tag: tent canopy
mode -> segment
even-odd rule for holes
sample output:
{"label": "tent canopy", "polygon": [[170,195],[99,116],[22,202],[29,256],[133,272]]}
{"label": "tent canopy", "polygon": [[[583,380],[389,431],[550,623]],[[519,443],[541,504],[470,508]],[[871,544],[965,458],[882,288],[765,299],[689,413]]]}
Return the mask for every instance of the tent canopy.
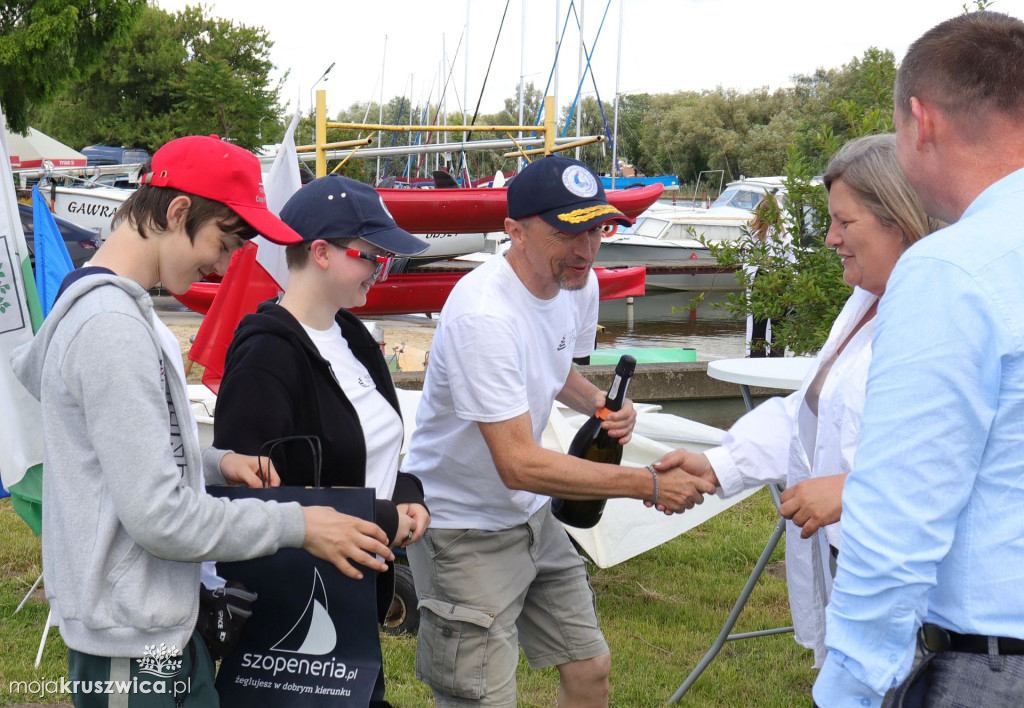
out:
{"label": "tent canopy", "polygon": [[29,126],[27,135],[23,136],[15,133],[8,133],[7,140],[11,164],[13,168],[17,169],[41,167],[44,160],[50,162],[56,167],[85,167],[87,163],[86,157],[81,153],[53,138]]}

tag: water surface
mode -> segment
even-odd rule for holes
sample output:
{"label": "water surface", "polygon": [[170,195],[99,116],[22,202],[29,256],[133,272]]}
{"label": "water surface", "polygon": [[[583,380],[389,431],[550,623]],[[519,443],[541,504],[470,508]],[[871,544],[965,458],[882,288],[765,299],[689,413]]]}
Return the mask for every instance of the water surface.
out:
{"label": "water surface", "polygon": [[703,302],[691,313],[691,304],[695,293],[655,291],[654,294],[634,298],[633,317],[630,322],[626,299],[602,301],[599,311],[599,323],[605,329],[597,335],[597,348],[680,347],[696,349],[697,361],[704,361],[745,356],[745,321],[734,319],[727,311],[715,305],[725,302],[725,293],[709,293]]}

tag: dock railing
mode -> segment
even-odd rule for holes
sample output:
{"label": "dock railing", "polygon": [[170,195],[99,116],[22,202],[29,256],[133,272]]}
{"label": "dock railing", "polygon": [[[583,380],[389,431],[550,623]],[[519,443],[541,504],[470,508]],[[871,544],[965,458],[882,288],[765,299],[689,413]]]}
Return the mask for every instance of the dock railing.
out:
{"label": "dock railing", "polygon": [[[488,141],[487,149],[512,146],[516,149],[503,157],[522,157],[528,160],[531,155],[549,155],[556,152],[602,141],[604,136],[586,136],[570,140],[557,139],[554,118],[554,100],[552,96],[545,97],[544,123],[540,125],[523,126],[517,125],[397,125],[329,122],[326,118],[326,91],[317,89],[316,94],[314,145],[296,146],[297,153],[315,153],[315,173],[318,178],[327,175],[328,152],[352,149],[334,169],[335,172],[362,147],[371,144],[373,136],[342,142],[327,142],[327,128],[335,129],[404,132],[495,132],[508,134],[508,141]],[[527,148],[522,140],[513,137],[514,133],[541,134],[544,144],[537,148]],[[447,144],[449,151],[471,148],[473,141]],[[414,151],[407,147],[393,149],[409,153]]]}

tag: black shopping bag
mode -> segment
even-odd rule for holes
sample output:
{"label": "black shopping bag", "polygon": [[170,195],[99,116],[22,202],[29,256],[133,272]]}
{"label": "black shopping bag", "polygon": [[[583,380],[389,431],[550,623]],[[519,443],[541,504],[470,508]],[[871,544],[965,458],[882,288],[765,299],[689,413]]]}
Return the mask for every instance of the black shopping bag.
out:
{"label": "black shopping bag", "polygon": [[[217,563],[218,573],[226,579],[239,581],[258,596],[237,648],[223,659],[215,683],[223,708],[258,706],[272,708],[368,706],[382,661],[376,611],[376,572],[361,567],[363,578],[357,581],[344,575],[332,565],[300,549],[281,549],[274,555],[241,562]],[[362,488],[314,488],[291,486],[256,489],[240,487],[216,486],[207,488],[210,494],[233,499],[242,498],[298,502],[304,505],[330,506],[345,514],[374,521],[374,491]]]}

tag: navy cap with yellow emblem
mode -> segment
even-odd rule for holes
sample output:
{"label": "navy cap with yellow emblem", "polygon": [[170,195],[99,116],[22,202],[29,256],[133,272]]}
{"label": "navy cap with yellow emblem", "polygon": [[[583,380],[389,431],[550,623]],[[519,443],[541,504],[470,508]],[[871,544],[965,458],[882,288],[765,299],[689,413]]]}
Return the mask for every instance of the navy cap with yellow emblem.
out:
{"label": "navy cap with yellow emblem", "polygon": [[533,216],[537,216],[558,230],[570,233],[580,233],[594,228],[607,222],[614,222],[625,226],[633,223],[631,219],[608,203],[603,186],[596,174],[582,162],[561,156],[549,156],[537,160],[527,166],[512,180],[507,193],[509,218],[518,220]]}

